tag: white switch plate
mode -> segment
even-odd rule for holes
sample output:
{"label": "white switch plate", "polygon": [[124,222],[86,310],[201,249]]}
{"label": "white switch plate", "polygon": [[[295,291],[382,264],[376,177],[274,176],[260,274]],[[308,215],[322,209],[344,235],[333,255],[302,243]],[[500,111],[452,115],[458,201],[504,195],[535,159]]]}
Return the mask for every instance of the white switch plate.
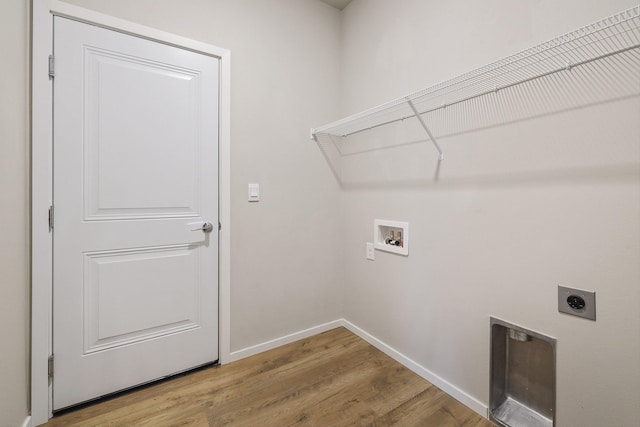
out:
{"label": "white switch plate", "polygon": [[259,184],[255,183],[249,183],[248,186],[248,201],[251,202],[258,202],[260,199],[260,195]]}
{"label": "white switch plate", "polygon": [[366,258],[369,260],[375,260],[375,255],[374,244],[372,243],[367,242],[366,245]]}

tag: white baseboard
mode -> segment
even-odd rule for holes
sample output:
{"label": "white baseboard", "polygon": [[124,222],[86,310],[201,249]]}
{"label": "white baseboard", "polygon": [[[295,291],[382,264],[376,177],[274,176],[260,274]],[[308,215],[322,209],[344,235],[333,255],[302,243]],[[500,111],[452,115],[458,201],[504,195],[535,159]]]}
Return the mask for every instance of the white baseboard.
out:
{"label": "white baseboard", "polygon": [[20,427],[32,427],[32,421],[31,416],[28,416],[22,424],[22,426]]}
{"label": "white baseboard", "polygon": [[259,344],[235,351],[230,352],[229,362],[235,361],[261,353],[293,342],[298,340],[307,338],[332,329],[342,326],[344,326],[341,319],[340,319],[300,331],[275,339]]}
{"label": "white baseboard", "polygon": [[488,417],[488,407],[477,399],[458,388],[411,359],[357,326],[345,319],[341,319],[340,321],[344,327],[383,352],[404,366],[442,390],[480,415],[486,418]]}
{"label": "white baseboard", "polygon": [[411,359],[375,337],[344,318],[333,321],[326,323],[259,344],[236,351],[230,353],[230,362],[235,361],[279,347],[338,327],[344,327],[418,375],[442,390],[483,417],[488,418],[488,407],[477,399],[458,388]]}

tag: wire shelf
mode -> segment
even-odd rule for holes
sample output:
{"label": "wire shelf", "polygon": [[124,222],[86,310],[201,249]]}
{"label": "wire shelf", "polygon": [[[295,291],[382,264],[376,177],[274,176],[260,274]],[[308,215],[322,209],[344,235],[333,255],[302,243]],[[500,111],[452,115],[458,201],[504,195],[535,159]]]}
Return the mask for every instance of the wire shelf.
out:
{"label": "wire shelf", "polygon": [[[430,132],[424,119],[436,119],[443,123],[448,112],[459,116],[462,112],[479,110],[464,104],[481,104],[484,109],[490,104],[483,98],[494,97],[493,107],[499,104],[503,109],[514,110],[513,106],[505,108],[505,103],[514,102],[514,96],[528,96],[530,92],[571,91],[573,96],[579,97],[581,79],[595,87],[599,85],[613,85],[605,81],[613,70],[617,74],[618,86],[638,86],[640,81],[640,6],[636,6],[488,65],[428,88],[391,101],[379,106],[311,130],[311,135],[317,142],[328,141],[335,145],[358,133],[399,122],[409,118],[417,118],[442,158],[442,153],[433,135],[456,131],[452,129]],[[538,107],[537,114],[543,114],[546,106]],[[466,121],[477,121],[477,118],[467,118]],[[616,93],[615,88],[609,88],[611,93]],[[547,88],[539,86],[547,84]],[[481,112],[481,116],[489,113]]]}

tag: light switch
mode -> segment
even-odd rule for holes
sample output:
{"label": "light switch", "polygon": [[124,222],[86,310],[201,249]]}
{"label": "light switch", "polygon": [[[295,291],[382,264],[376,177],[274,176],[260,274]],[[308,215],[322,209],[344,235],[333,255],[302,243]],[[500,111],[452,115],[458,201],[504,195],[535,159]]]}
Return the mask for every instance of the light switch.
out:
{"label": "light switch", "polygon": [[366,259],[374,261],[375,259],[375,255],[374,244],[372,243],[367,242],[366,245]]}
{"label": "light switch", "polygon": [[259,184],[255,183],[249,183],[248,186],[248,201],[251,202],[257,202],[261,199],[260,198]]}

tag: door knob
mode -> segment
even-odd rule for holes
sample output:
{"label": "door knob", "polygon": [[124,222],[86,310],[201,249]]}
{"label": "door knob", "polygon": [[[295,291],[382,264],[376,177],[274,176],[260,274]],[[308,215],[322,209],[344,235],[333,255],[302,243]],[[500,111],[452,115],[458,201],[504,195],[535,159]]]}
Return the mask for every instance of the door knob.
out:
{"label": "door knob", "polygon": [[206,233],[208,233],[212,231],[213,229],[213,224],[209,222],[204,222],[201,227],[190,230],[193,231],[200,231],[200,230]]}

